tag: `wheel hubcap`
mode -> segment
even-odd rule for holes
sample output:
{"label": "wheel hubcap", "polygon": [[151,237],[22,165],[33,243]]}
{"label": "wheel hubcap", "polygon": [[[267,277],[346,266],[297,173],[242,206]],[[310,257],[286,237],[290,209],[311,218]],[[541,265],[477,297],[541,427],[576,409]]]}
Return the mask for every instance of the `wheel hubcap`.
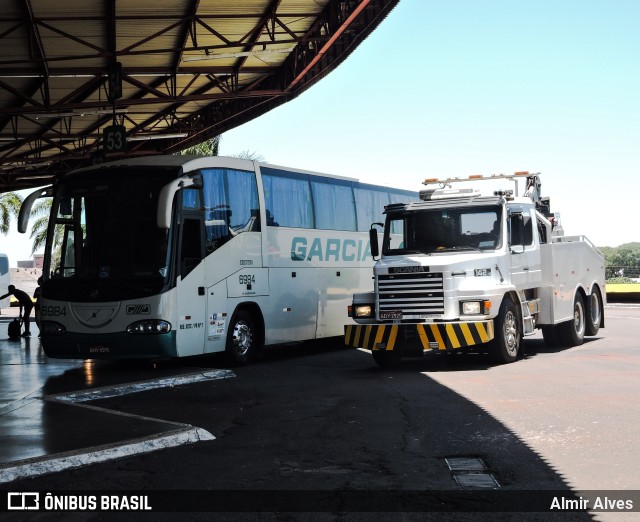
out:
{"label": "wheel hubcap", "polygon": [[242,321],[235,324],[233,332],[233,344],[235,352],[239,355],[245,355],[250,350],[252,342],[252,334],[248,324]]}
{"label": "wheel hubcap", "polygon": [[595,325],[599,325],[600,321],[600,302],[596,293],[592,293],[590,298],[590,302],[591,322]]}
{"label": "wheel hubcap", "polygon": [[518,347],[519,341],[519,337],[517,327],[517,322],[516,318],[512,312],[507,312],[504,322],[504,335],[505,345],[508,352],[512,356],[517,354]]}
{"label": "wheel hubcap", "polygon": [[580,335],[584,330],[585,326],[584,321],[584,311],[580,302],[576,302],[574,310],[574,321],[575,329],[576,333]]}

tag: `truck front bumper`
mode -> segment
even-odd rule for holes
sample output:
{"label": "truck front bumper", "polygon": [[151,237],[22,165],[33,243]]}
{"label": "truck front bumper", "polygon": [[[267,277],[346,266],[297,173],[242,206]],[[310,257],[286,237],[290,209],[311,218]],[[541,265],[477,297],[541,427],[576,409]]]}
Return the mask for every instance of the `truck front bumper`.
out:
{"label": "truck front bumper", "polygon": [[428,351],[429,350],[448,351],[487,343],[494,338],[493,319],[488,321],[405,324],[345,325],[345,344],[352,347],[386,351],[399,350],[406,352]]}

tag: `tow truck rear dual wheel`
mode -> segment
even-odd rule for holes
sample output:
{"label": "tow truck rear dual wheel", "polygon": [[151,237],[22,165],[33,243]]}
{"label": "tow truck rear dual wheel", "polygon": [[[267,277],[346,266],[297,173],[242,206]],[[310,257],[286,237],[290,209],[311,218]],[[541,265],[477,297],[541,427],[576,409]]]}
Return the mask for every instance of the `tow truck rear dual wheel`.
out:
{"label": "tow truck rear dual wheel", "polygon": [[603,309],[601,295],[599,289],[595,287],[586,302],[586,326],[585,335],[594,336],[598,333],[602,319]]}
{"label": "tow truck rear dual wheel", "polygon": [[520,353],[523,334],[517,308],[510,297],[505,297],[501,305],[498,315],[495,320],[495,336],[491,344],[491,353],[494,359],[500,363],[510,363],[516,360]]}
{"label": "tow truck rear dual wheel", "polygon": [[561,344],[568,347],[577,346],[582,344],[584,339],[586,328],[586,318],[584,301],[580,293],[576,293],[574,298],[573,313],[573,319],[562,323],[558,327],[558,331]]}

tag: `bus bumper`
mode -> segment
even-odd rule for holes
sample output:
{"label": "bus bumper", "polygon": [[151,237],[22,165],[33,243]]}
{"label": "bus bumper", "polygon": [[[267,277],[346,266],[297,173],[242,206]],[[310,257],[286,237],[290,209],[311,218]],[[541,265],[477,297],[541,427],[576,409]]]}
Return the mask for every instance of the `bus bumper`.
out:
{"label": "bus bumper", "polygon": [[345,325],[345,344],[357,348],[363,348],[374,351],[379,350],[391,351],[398,350],[405,352],[422,352],[431,350],[440,351],[449,351],[489,343],[494,337],[493,319],[488,321],[406,324]]}
{"label": "bus bumper", "polygon": [[103,334],[98,338],[93,334],[68,333],[57,336],[42,336],[41,341],[45,354],[51,358],[74,359],[139,359],[177,357],[176,342],[176,334],[174,330],[165,334],[149,335],[133,335],[126,333]]}

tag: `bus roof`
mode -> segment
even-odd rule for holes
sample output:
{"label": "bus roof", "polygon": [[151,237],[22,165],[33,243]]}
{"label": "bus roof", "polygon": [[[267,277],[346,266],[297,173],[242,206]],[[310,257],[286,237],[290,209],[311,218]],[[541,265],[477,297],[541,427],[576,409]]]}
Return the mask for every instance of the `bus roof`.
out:
{"label": "bus roof", "polygon": [[348,181],[359,182],[357,178],[348,177],[311,171],[292,167],[275,165],[267,163],[256,162],[252,160],[223,156],[168,155],[158,155],[123,159],[104,163],[82,168],[67,173],[74,174],[86,172],[93,172],[120,166],[154,166],[181,167],[184,173],[203,168],[223,166],[244,170],[254,171],[256,167],[265,167],[315,176],[319,176],[344,180]]}

